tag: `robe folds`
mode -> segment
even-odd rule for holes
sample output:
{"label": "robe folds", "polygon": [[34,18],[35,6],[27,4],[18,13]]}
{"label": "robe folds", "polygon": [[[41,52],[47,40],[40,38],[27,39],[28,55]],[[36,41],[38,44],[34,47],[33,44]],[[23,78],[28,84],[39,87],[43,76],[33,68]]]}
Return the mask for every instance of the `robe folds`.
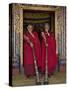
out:
{"label": "robe folds", "polygon": [[[45,32],[44,31],[44,35],[45,35],[48,46],[47,48],[47,52],[48,66],[48,74],[53,74],[56,68],[57,62],[56,48],[56,41],[54,37],[50,32],[49,35]],[[46,67],[45,63],[46,57],[46,49],[44,41],[44,39],[42,39],[42,73],[44,73],[46,69],[45,67]]]}
{"label": "robe folds", "polygon": [[[34,62],[33,53],[32,49],[30,45],[27,41],[27,40],[24,39],[24,47],[23,45],[24,51],[24,72],[26,76],[30,76],[35,75],[35,69]],[[40,68],[41,70],[42,67],[41,54],[42,56],[41,52],[41,48],[40,43],[37,32],[33,32],[33,33],[35,37],[32,37],[28,32],[26,35],[33,44],[34,45],[36,60],[37,58],[37,64],[38,68]]]}

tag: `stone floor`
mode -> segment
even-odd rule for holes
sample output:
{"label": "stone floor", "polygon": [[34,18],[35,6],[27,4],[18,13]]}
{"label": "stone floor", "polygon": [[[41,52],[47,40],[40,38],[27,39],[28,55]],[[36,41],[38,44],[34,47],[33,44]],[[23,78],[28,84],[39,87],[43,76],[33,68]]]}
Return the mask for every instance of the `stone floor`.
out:
{"label": "stone floor", "polygon": [[[24,74],[18,74],[20,75],[13,76],[12,85],[15,86],[31,86],[36,85],[35,82],[36,78],[35,80],[35,76],[27,78],[26,78]],[[62,84],[66,83],[66,73],[64,72],[55,72],[54,75],[53,74],[50,78],[49,76],[49,84]],[[43,78],[42,76],[41,79],[41,83],[43,79]]]}

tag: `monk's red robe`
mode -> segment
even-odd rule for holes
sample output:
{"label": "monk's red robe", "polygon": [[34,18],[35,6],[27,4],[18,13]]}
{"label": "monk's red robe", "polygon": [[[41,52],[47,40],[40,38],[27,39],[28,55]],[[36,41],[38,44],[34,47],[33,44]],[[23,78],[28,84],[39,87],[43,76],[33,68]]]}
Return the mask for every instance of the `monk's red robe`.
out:
{"label": "monk's red robe", "polygon": [[[30,76],[35,74],[34,61],[32,49],[29,43],[27,43],[27,40],[24,40],[24,71],[26,76]],[[34,45],[35,53],[37,60],[38,67],[41,68],[42,64],[41,66],[41,49],[39,40],[37,32],[33,32],[33,33],[35,37],[33,38],[28,32],[27,36],[31,41],[33,44]]]}
{"label": "monk's red robe", "polygon": [[[53,35],[52,34],[46,35],[48,34],[44,33],[48,44],[48,48],[47,55],[48,53],[47,59],[48,57],[48,72],[49,74],[53,74],[53,72],[54,72],[56,68],[57,62],[56,49],[56,41]],[[44,39],[42,39],[42,72],[44,73],[46,68],[45,67],[46,53],[46,49],[44,41]]]}

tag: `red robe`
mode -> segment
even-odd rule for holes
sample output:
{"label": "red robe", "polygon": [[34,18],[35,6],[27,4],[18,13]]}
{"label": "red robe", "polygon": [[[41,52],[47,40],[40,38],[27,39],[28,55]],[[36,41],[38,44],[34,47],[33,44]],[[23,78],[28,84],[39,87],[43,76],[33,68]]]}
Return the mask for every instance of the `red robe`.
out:
{"label": "red robe", "polygon": [[[24,41],[24,71],[26,76],[34,75],[35,74],[34,61],[32,49],[29,43],[26,42],[28,41]],[[35,32],[33,32],[33,33],[35,37],[33,38],[28,32],[27,36],[32,42],[34,46],[35,50],[35,52],[37,60],[38,67],[41,67],[41,50],[39,38],[38,39],[38,34]]]}
{"label": "red robe", "polygon": [[[56,42],[54,36],[51,34],[49,34],[49,36],[45,33],[44,32],[48,45],[48,53],[47,51],[48,57],[47,56],[48,60],[48,72],[49,74],[53,74],[53,72],[54,72],[56,68],[57,62],[56,49]],[[42,39],[42,70],[43,74],[46,68],[45,67],[46,53],[46,49],[44,41],[44,39]]]}

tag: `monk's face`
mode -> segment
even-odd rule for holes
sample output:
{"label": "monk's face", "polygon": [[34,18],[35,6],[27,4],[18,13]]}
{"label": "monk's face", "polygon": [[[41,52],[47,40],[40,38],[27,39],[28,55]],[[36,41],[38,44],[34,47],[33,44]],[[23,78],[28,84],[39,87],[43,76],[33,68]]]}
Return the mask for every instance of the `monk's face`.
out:
{"label": "monk's face", "polygon": [[32,32],[33,30],[33,26],[32,25],[28,25],[28,27],[27,28],[29,32]]}
{"label": "monk's face", "polygon": [[50,27],[49,26],[48,22],[47,25],[46,23],[44,27],[46,32],[48,32]]}

